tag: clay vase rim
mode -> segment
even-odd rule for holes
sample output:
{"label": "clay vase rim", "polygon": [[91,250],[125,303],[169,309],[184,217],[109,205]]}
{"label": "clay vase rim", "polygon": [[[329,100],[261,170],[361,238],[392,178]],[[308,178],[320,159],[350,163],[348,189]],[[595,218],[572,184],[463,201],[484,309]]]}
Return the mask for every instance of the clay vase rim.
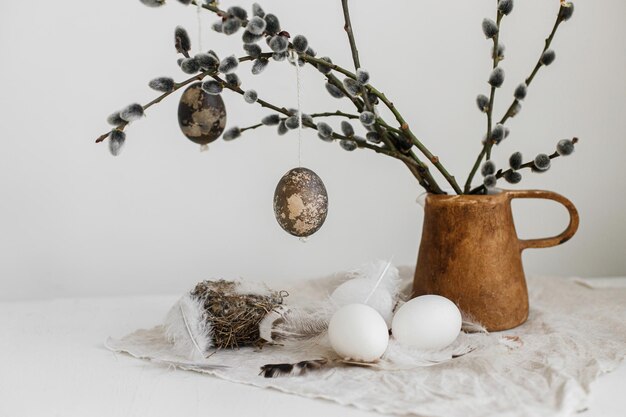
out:
{"label": "clay vase rim", "polygon": [[509,190],[503,189],[497,189],[488,194],[436,194],[428,192],[424,193],[418,197],[418,202],[423,206],[425,202],[450,203],[451,204],[465,204],[488,203],[498,203],[510,199]]}

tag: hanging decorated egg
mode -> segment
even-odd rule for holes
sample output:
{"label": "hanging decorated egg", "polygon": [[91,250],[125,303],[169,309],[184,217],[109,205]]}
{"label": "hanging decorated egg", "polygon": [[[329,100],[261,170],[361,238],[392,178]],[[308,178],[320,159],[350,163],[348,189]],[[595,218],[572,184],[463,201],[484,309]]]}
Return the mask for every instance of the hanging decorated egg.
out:
{"label": "hanging decorated egg", "polygon": [[185,90],[180,99],[178,110],[178,120],[181,131],[191,141],[201,145],[205,145],[217,139],[222,133],[226,125],[227,116],[225,106],[223,100],[220,95],[214,95],[208,94],[202,90],[200,81],[191,85]]}
{"label": "hanging decorated egg", "polygon": [[327,216],[328,204],[328,198],[326,189],[320,177],[310,169],[299,167],[291,170],[284,175],[277,185],[274,195],[274,212],[279,225],[287,232],[298,237],[304,237],[312,235],[322,226]]}

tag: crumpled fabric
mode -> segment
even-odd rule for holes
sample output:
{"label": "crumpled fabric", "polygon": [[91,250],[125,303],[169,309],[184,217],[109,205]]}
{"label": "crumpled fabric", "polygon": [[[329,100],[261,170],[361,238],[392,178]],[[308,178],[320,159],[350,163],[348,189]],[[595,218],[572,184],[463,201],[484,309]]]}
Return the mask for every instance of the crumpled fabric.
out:
{"label": "crumpled fabric", "polygon": [[[120,339],[108,338],[107,348],[157,362],[175,363],[181,368],[212,375],[230,381],[278,390],[305,397],[326,399],[342,404],[389,414],[451,417],[568,416],[586,408],[591,383],[602,373],[615,369],[623,359],[626,351],[626,288],[622,285],[596,287],[569,279],[552,277],[529,277],[528,282],[531,309],[528,321],[520,327],[505,332],[462,334],[450,349],[472,350],[463,356],[429,366],[413,364],[410,352],[395,343],[390,344],[385,367],[331,367],[296,377],[262,378],[259,374],[260,366],[271,363],[292,363],[308,359],[316,359],[331,354],[325,344],[312,342],[286,346],[267,346],[262,349],[247,348],[217,351],[200,366],[187,364],[173,353],[160,325],[148,330],[139,330]],[[332,277],[307,281],[288,288],[291,305],[324,299],[345,277],[342,273]],[[401,276],[408,292],[413,270],[401,267]]]}

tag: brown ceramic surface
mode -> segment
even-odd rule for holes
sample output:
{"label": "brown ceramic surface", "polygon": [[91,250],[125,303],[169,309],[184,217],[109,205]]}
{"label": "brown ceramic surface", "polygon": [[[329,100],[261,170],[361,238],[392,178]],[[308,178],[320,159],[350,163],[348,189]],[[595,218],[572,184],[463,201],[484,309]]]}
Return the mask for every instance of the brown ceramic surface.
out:
{"label": "brown ceramic surface", "polygon": [[[524,249],[556,246],[570,239],[578,229],[579,219],[577,211],[573,204],[563,196],[549,191],[531,190],[505,191],[492,195],[430,195],[426,196],[424,224],[413,288],[413,297],[426,294],[439,294],[452,300],[467,314],[491,331],[510,329],[524,323],[528,316],[528,296],[522,262],[521,253]],[[566,230],[558,236],[540,239],[522,240],[517,237],[511,209],[511,201],[515,198],[535,198],[555,200],[566,207],[570,215],[570,222]]]}

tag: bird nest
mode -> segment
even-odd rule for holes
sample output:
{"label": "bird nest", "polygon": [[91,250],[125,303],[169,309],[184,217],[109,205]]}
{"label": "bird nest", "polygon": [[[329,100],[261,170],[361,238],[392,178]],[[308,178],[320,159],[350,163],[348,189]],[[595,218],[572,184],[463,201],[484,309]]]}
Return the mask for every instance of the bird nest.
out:
{"label": "bird nest", "polygon": [[205,318],[212,328],[213,345],[217,348],[236,348],[246,346],[261,346],[265,341],[260,337],[259,324],[267,314],[282,304],[284,296],[289,295],[284,291],[272,291],[268,289],[261,291],[247,291],[242,287],[240,282],[221,280],[215,281],[204,281],[197,284],[190,294],[201,302],[204,308]]}

